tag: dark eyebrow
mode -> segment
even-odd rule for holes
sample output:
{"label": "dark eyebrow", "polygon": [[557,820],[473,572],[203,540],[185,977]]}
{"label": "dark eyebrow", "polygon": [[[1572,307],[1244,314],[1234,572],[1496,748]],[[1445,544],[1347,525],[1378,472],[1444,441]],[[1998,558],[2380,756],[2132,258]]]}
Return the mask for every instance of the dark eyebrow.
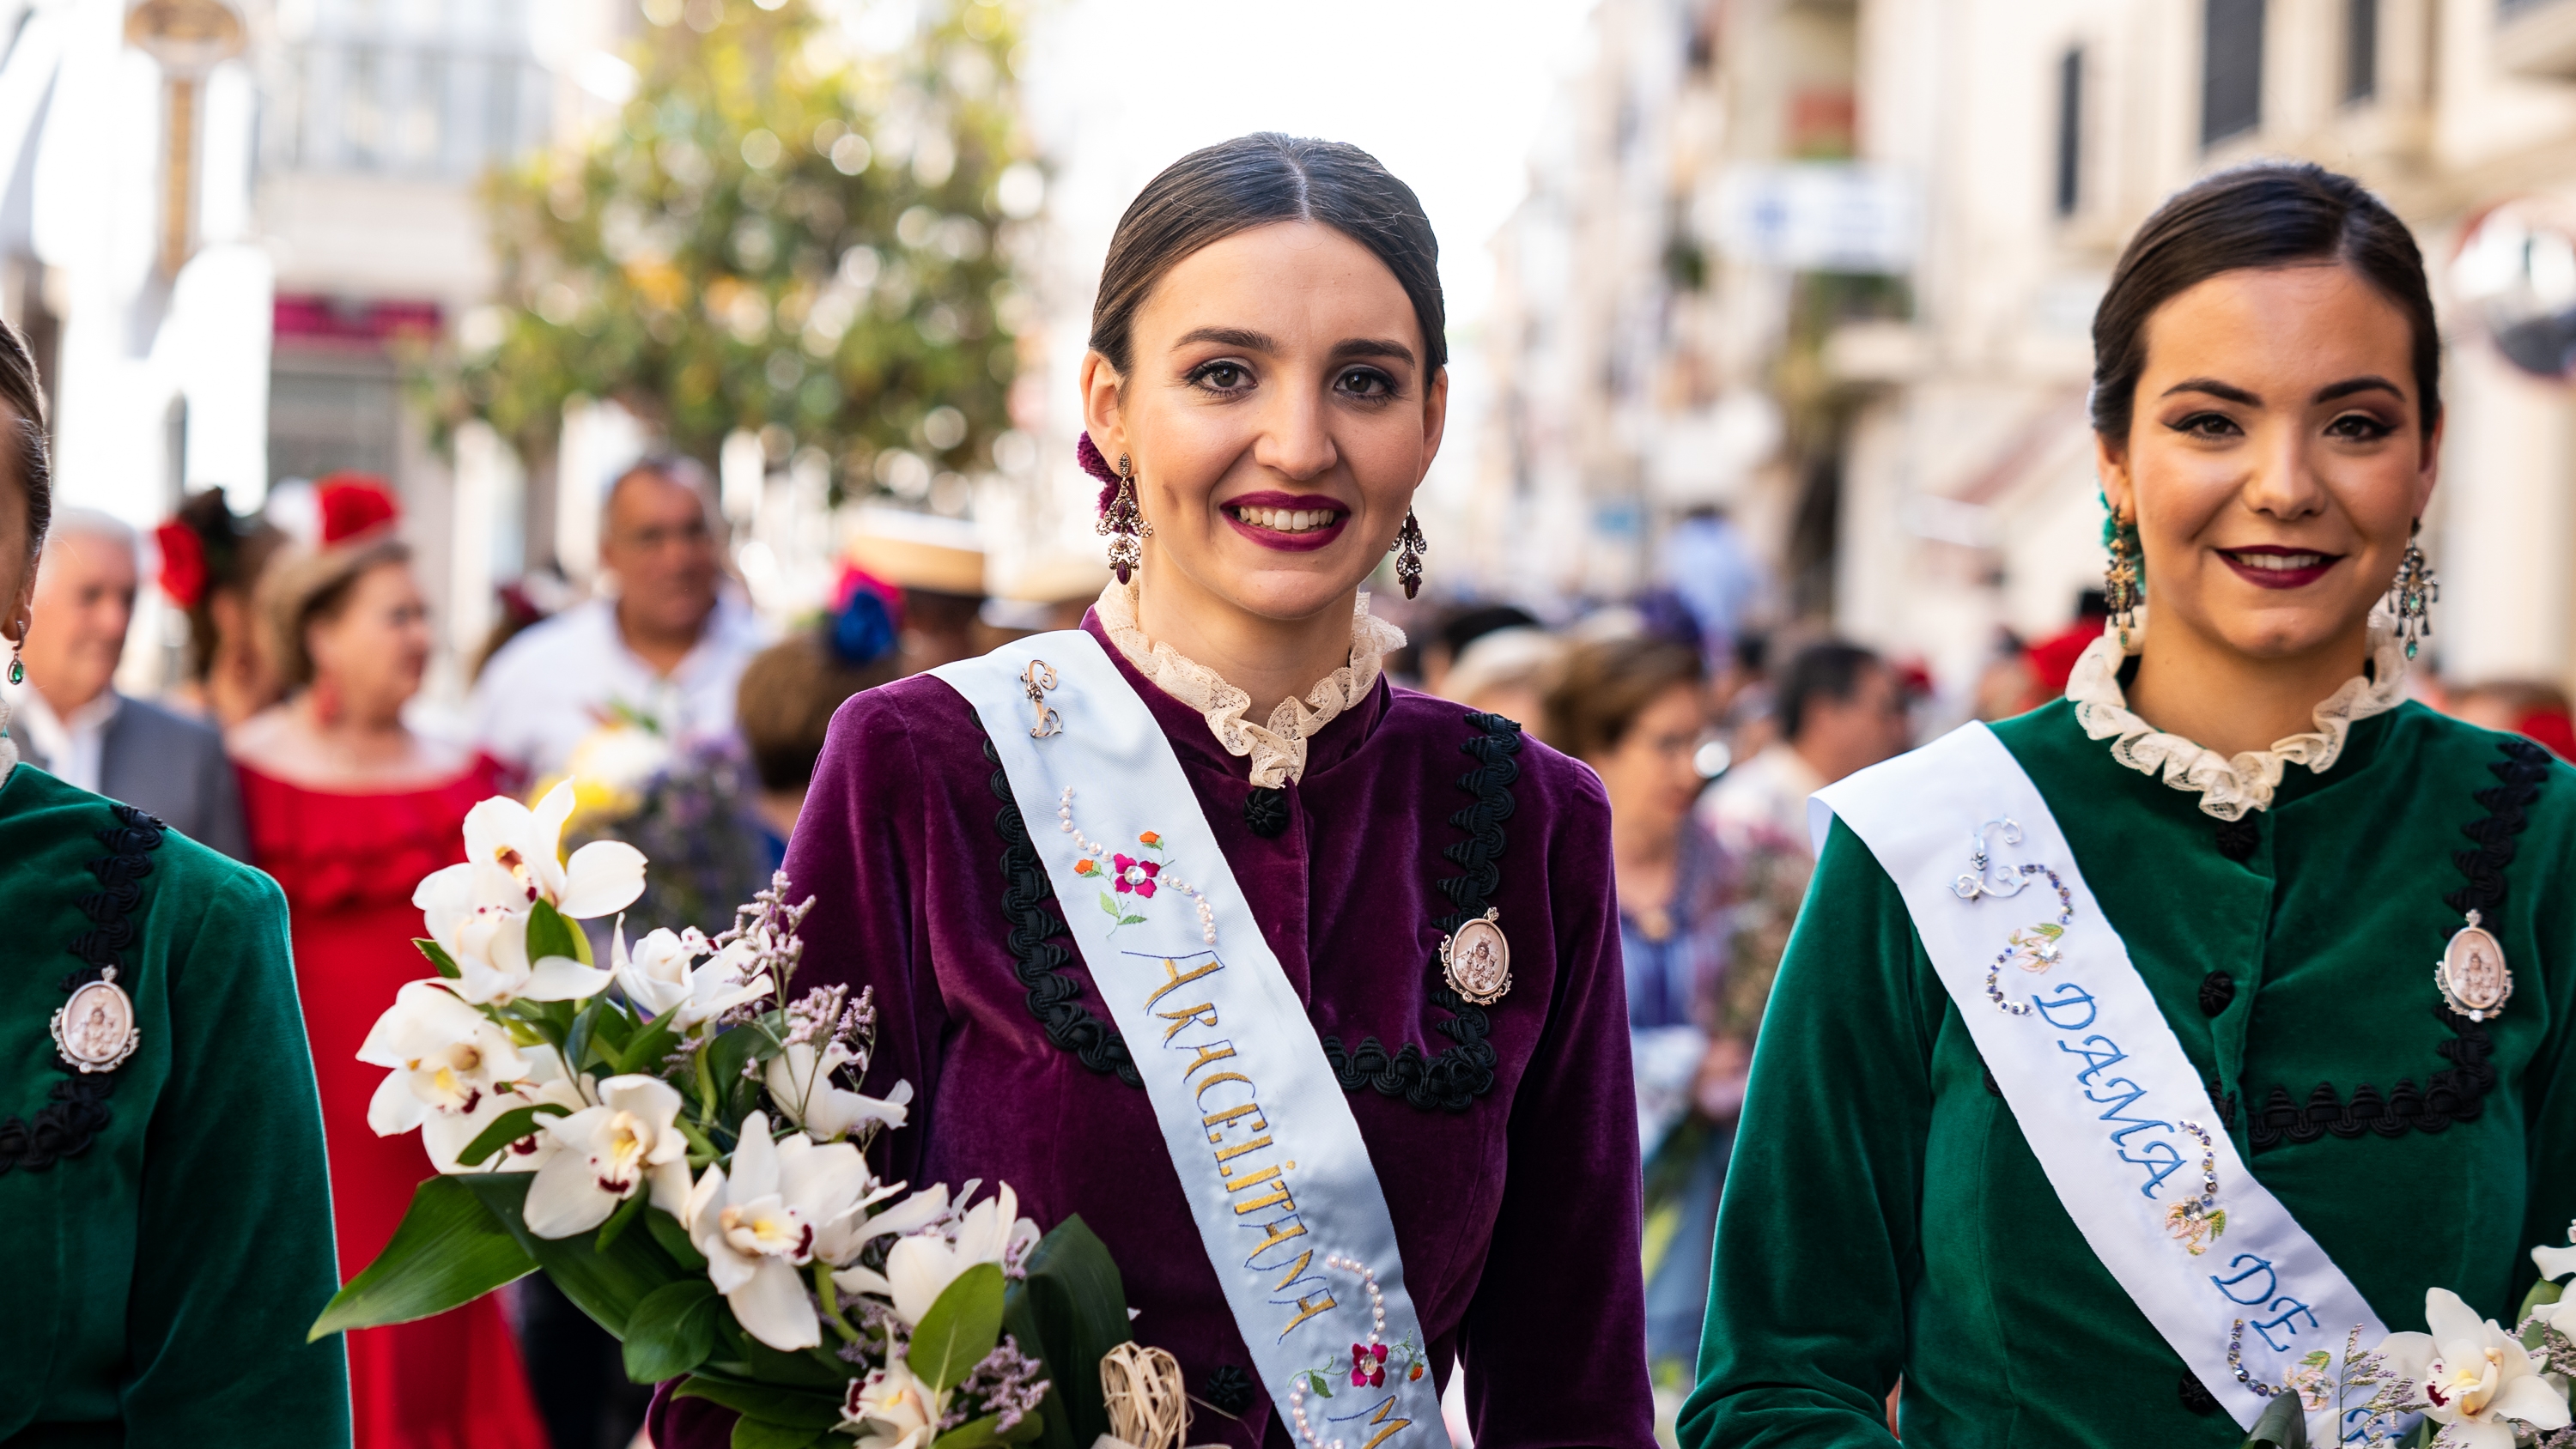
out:
{"label": "dark eyebrow", "polygon": [[2170,397],[2180,393],[2195,392],[2207,394],[2223,400],[2247,406],[2261,406],[2261,398],[2246,390],[2208,377],[2196,377],[2182,381],[2167,389],[2162,396]]}
{"label": "dark eyebrow", "polygon": [[2375,375],[2366,375],[2331,384],[2319,390],[2315,396],[2315,401],[2322,403],[2368,391],[2383,391],[2403,400],[2403,392],[2397,385],[2385,378]]}
{"label": "dark eyebrow", "polygon": [[1412,350],[1399,342],[1386,339],[1350,339],[1342,342],[1333,349],[1331,356],[1336,361],[1352,358],[1384,358],[1412,365],[1416,359]]}
{"label": "dark eyebrow", "polygon": [[1245,329],[1221,327],[1202,327],[1183,335],[1174,343],[1175,349],[1203,342],[1267,353],[1276,353],[1278,349],[1275,340],[1265,334]]}

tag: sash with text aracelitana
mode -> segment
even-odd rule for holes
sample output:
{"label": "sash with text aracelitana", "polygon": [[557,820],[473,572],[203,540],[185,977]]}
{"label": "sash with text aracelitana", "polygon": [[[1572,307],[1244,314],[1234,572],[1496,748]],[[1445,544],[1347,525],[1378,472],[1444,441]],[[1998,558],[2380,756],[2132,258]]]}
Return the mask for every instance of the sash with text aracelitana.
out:
{"label": "sash with text aracelitana", "polygon": [[1255,919],[1160,725],[1090,633],[1043,633],[932,672],[972,704],[991,739],[1078,948],[1139,1069],[1208,1258],[1272,1401],[1299,1444],[1404,1449],[1447,1441],[1382,1189],[1353,1115],[1309,1018]]}
{"label": "sash with text aracelitana", "polygon": [[2036,787],[1992,731],[1974,722],[1923,748],[1857,774],[1815,795],[1810,812],[1819,852],[1831,817],[1839,817],[1867,846],[1901,893],[1924,947],[2062,1205],[2106,1268],[2219,1403],[2250,1428],[2267,1402],[2266,1391],[2333,1379],[2354,1329],[2368,1350],[2386,1330],[2330,1257],[2250,1173],[2216,1117],[2205,1086],[2082,877],[2068,843]]}

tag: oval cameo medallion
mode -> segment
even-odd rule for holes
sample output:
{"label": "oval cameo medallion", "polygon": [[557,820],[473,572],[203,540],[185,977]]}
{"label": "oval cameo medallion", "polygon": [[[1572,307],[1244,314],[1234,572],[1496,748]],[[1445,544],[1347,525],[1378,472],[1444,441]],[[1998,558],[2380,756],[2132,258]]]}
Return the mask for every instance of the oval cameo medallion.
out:
{"label": "oval cameo medallion", "polygon": [[115,968],[109,967],[101,979],[79,987],[51,1019],[51,1031],[63,1061],[84,1073],[112,1071],[130,1057],[140,1042],[132,1000],[114,981]]}
{"label": "oval cameo medallion", "polygon": [[2483,1021],[2498,1014],[2513,992],[2513,980],[2498,939],[2481,927],[2479,913],[2469,912],[2468,924],[2452,937],[2437,968],[2436,982],[2452,1009],[2474,1021]]}
{"label": "oval cameo medallion", "polygon": [[1442,944],[1446,982],[1461,996],[1481,1007],[1498,1001],[1511,987],[1508,943],[1497,923],[1498,909],[1489,909],[1484,917],[1467,922]]}

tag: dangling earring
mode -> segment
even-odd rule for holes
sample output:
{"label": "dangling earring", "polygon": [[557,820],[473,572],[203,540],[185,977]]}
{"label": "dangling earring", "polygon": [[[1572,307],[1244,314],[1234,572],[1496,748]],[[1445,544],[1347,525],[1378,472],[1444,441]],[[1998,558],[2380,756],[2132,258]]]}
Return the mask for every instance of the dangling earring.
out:
{"label": "dangling earring", "polygon": [[1427,553],[1427,543],[1414,512],[1409,508],[1400,530],[1389,551],[1397,555],[1396,574],[1408,600],[1416,597],[1423,577],[1422,554]]}
{"label": "dangling earring", "polygon": [[2110,620],[2117,632],[2124,652],[2129,649],[2131,632],[2135,625],[2135,614],[2142,597],[2141,552],[2134,522],[2113,511],[2104,529],[2110,560],[2105,575],[2105,597]]}
{"label": "dangling earring", "polygon": [[2439,598],[2438,581],[2418,541],[2421,525],[2420,517],[2410,526],[2410,536],[2389,594],[2398,637],[2410,662],[2416,657],[2421,639],[2430,635],[2429,605]]}
{"label": "dangling earring", "polygon": [[1133,572],[1141,563],[1141,538],[1153,534],[1152,524],[1142,519],[1136,493],[1135,476],[1129,456],[1123,453],[1118,461],[1118,482],[1109,506],[1095,524],[1095,532],[1113,539],[1106,555],[1119,583],[1123,585],[1129,582]]}
{"label": "dangling earring", "polygon": [[24,627],[22,626],[20,638],[13,643],[13,655],[7,671],[7,682],[14,687],[23,684],[25,677],[23,665],[23,639]]}

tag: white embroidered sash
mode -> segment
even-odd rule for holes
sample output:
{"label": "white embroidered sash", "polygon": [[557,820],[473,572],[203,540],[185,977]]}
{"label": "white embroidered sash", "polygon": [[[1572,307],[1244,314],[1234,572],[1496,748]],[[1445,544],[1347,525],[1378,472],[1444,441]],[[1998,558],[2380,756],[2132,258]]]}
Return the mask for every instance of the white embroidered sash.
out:
{"label": "white embroidered sash", "polygon": [[2307,1389],[2310,1409],[2330,1408],[2348,1338],[2357,1327],[2365,1351],[2386,1333],[2364,1298],[2287,1210],[2249,1172],[2215,1116],[2206,1088],[2078,870],[2071,848],[2036,787],[1992,731],[1974,722],[1923,748],[1857,774],[1813,796],[1809,813],[1818,849],[1834,816],[1861,838],[1900,891],[1925,949],[2064,1208],[2110,1273],[2216,1399],[2249,1428],[2268,1402],[2260,1386]]}
{"label": "white embroidered sash", "polygon": [[1093,636],[1080,630],[1040,634],[932,672],[973,705],[996,751],[1079,950],[1139,1069],[1208,1257],[1273,1403],[1299,1443],[1374,1449],[1445,1444],[1437,1396],[1382,1190],[1350,1108],[1305,1009],[1264,936],[1159,724]]}

